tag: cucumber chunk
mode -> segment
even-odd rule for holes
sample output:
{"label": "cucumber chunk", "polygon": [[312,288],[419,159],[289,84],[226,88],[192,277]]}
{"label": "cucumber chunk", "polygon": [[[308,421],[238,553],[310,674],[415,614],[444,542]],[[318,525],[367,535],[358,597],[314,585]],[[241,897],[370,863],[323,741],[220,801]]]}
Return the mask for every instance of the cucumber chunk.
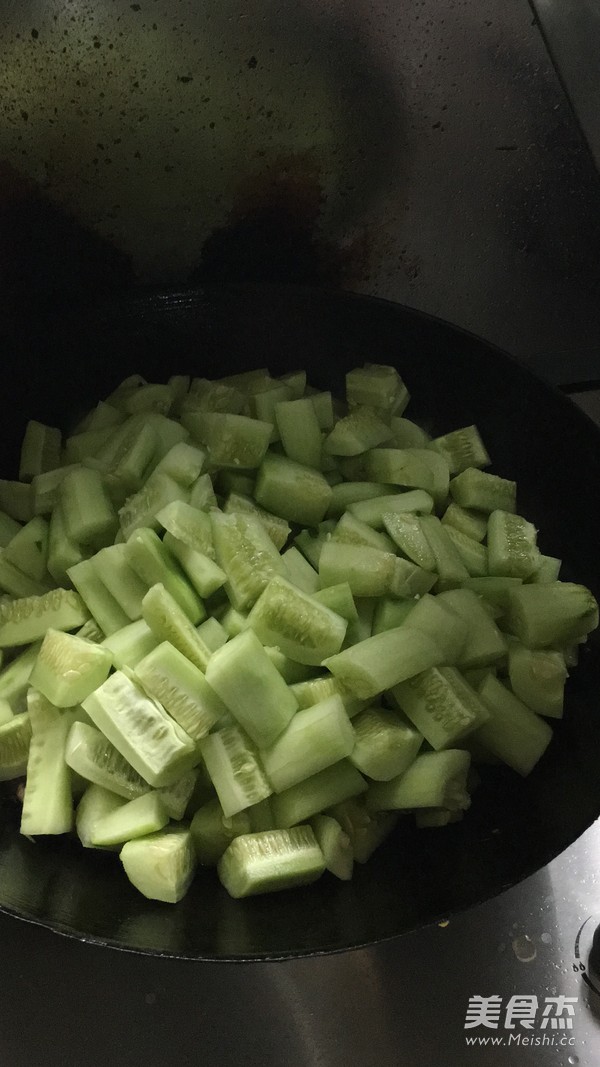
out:
{"label": "cucumber chunk", "polygon": [[155,787],[169,785],[198,762],[196,748],[190,737],[183,731],[158,703],[149,697],[122,671],[117,671],[83,702],[83,707],[94,723],[147,783]]}
{"label": "cucumber chunk", "polygon": [[136,889],[149,899],[172,903],[176,903],[184,897],[192,881],[195,872],[196,860],[190,830],[178,827],[169,827],[164,830],[126,843],[121,850],[120,859],[129,880]]}
{"label": "cucumber chunk", "polygon": [[384,442],[389,441],[393,434],[390,426],[369,407],[359,406],[350,411],[348,415],[338,420],[324,442],[324,448],[327,453],[338,456],[356,456],[376,447]]}
{"label": "cucumber chunk", "polygon": [[419,755],[405,773],[387,782],[379,782],[371,784],[367,797],[367,807],[371,810],[406,810],[437,807],[452,810],[467,810],[471,802],[467,790],[467,780],[471,759],[469,752],[456,749],[448,749],[443,751],[427,752]]}
{"label": "cucumber chunk", "polygon": [[76,636],[52,629],[46,631],[29,683],[37,689],[56,707],[65,708],[81,703],[88,695],[106,680],[112,664],[110,653],[99,645]]}
{"label": "cucumber chunk", "polygon": [[280,792],[313,775],[351,754],[354,748],[355,736],[343,703],[337,694],[296,713],[287,727],[271,746],[262,750],[261,759],[265,772],[275,791]]}
{"label": "cucumber chunk", "polygon": [[291,659],[308,665],[319,665],[325,658],[338,652],[342,645],[347,627],[347,621],[314,598],[307,595],[282,577],[276,577],[269,582],[248,616],[248,625],[265,645],[276,645]]}
{"label": "cucumber chunk", "polygon": [[65,760],[72,770],[90,782],[128,800],[133,799],[149,791],[150,787],[99,730],[87,723],[76,721],[70,729],[65,750]]}
{"label": "cucumber chunk", "polygon": [[274,411],[276,424],[285,454],[292,460],[311,468],[320,469],[321,461],[321,431],[313,403],[309,397],[293,400],[285,400],[276,404]]}
{"label": "cucumber chunk", "polygon": [[259,519],[266,530],[278,551],[282,550],[288,540],[291,530],[287,521],[262,508],[251,499],[240,493],[230,492],[228,496],[223,509],[226,514],[238,512],[253,514]]}
{"label": "cucumber chunk", "polygon": [[74,720],[73,713],[59,711],[44,696],[32,689],[28,696],[28,705],[33,733],[30,745],[27,764],[27,775],[20,826],[20,832],[25,835],[56,835],[69,832],[73,824],[73,809],[71,785],[71,770],[65,759],[67,739]]}
{"label": "cucumber chunk", "polygon": [[217,562],[227,576],[225,588],[232,604],[239,612],[252,607],[272,577],[285,573],[285,564],[258,516],[250,514],[235,513],[227,514],[214,510],[211,514],[212,533]]}
{"label": "cucumber chunk", "polygon": [[535,527],[521,516],[496,509],[490,514],[487,535],[489,570],[490,575],[522,578],[527,579],[536,571],[540,563],[540,553],[537,547],[537,536]]}
{"label": "cucumber chunk", "polygon": [[89,616],[81,598],[73,591],[62,589],[56,589],[42,595],[18,599],[8,603],[0,603],[0,648],[16,646],[28,644],[43,638],[48,628],[66,631],[72,630],[82,625]]}
{"label": "cucumber chunk", "polygon": [[492,675],[488,675],[479,688],[479,697],[490,713],[489,719],[474,735],[488,750],[523,776],[528,775],[544,753],[552,738],[552,730],[548,724],[527,707]]}
{"label": "cucumber chunk", "polygon": [[475,691],[470,687],[455,667],[435,667],[394,687],[392,691],[394,698],[416,728],[436,751],[455,747],[457,742],[478,728],[489,719],[489,715]]}
{"label": "cucumber chunk", "polygon": [[322,814],[314,817],[310,824],[324,859],[326,869],[341,880],[347,881],[351,880],[354,860],[352,844],[349,836],[342,828],[337,820],[330,816]]}
{"label": "cucumber chunk", "polygon": [[429,447],[440,453],[446,460],[452,474],[457,474],[469,468],[479,468],[488,466],[491,461],[477,428],[475,425],[469,425],[432,440]]}
{"label": "cucumber chunk", "polygon": [[516,641],[509,644],[509,655],[508,660],[510,684],[515,695],[533,711],[544,716],[555,718],[561,718],[563,714],[565,680],[569,677],[562,652],[550,650],[529,650]]}
{"label": "cucumber chunk", "polygon": [[32,733],[31,717],[27,711],[16,715],[0,726],[0,781],[8,781],[25,773],[27,768],[28,756]]}
{"label": "cucumber chunk", "polygon": [[506,512],[516,512],[516,483],[512,481],[470,467],[453,478],[450,483],[450,492],[454,501],[463,508],[490,513],[496,510],[502,510]]}
{"label": "cucumber chunk", "polygon": [[307,885],[317,880],[325,869],[325,860],[310,826],[295,826],[288,830],[270,830],[236,837],[230,844],[218,863],[219,878],[231,896],[237,898]]}
{"label": "cucumber chunk", "polygon": [[549,583],[522,585],[509,591],[507,595],[507,611],[504,624],[509,632],[515,635],[525,645],[530,648],[557,647],[571,643],[585,637],[598,626],[598,604],[590,590],[581,585],[558,581]]}
{"label": "cucumber chunk", "polygon": [[215,788],[225,816],[228,818],[261,801],[272,794],[272,788],[266,778],[256,750],[250,739],[237,724],[223,727],[208,735],[201,743],[201,753],[211,780]]}
{"label": "cucumber chunk", "polygon": [[323,663],[333,674],[359,698],[368,699],[378,695],[405,680],[443,661],[443,653],[439,646],[420,631],[411,629],[408,623],[400,627],[373,636],[336,655],[326,658]]}
{"label": "cucumber chunk", "polygon": [[111,814],[128,803],[124,798],[99,785],[89,784],[78,804],[75,815],[75,824],[77,834],[81,843],[84,848],[93,848],[93,838],[96,824],[107,815]]}
{"label": "cucumber chunk", "polygon": [[296,699],[252,630],[247,630],[230,640],[213,654],[206,669],[206,680],[254,742],[261,748],[271,745],[287,726],[297,709]]}
{"label": "cucumber chunk", "polygon": [[215,866],[233,839],[252,830],[250,816],[248,810],[240,812],[228,818],[224,814],[218,799],[214,798],[197,810],[190,824],[190,830],[198,861],[204,866]]}
{"label": "cucumber chunk", "polygon": [[348,510],[358,519],[377,529],[381,529],[384,524],[384,515],[392,513],[405,513],[428,514],[432,512],[434,507],[434,501],[432,496],[423,490],[417,489],[410,491],[394,494],[386,494],[365,499],[348,505]]}
{"label": "cucumber chunk", "polygon": [[355,767],[373,780],[386,781],[403,773],[415,759],[423,741],[423,735],[403,716],[380,707],[372,706],[361,712],[353,721],[355,736],[355,745],[349,757]]}
{"label": "cucumber chunk", "polygon": [[141,619],[129,624],[105,638],[102,642],[102,646],[109,652],[113,666],[121,670],[125,666],[132,669],[136,667],[137,663],[157,646],[158,640],[148,626],[145,620]]}
{"label": "cucumber chunk", "polygon": [[309,526],[315,526],[324,519],[331,498],[332,490],[322,473],[310,467],[274,453],[267,453],[258,472],[255,490],[256,501],[264,508],[289,521]]}
{"label": "cucumber chunk", "polygon": [[200,670],[175,647],[166,640],[137,663],[135,673],[145,690],[160,703],[185,732],[195,741],[200,741],[227,711],[226,706]]}
{"label": "cucumber chunk", "polygon": [[342,760],[302,781],[273,797],[272,804],[273,818],[277,827],[288,828],[300,823],[329,808],[351,797],[359,795],[367,790],[367,783],[360,773],[346,760]]}
{"label": "cucumber chunk", "polygon": [[393,415],[400,416],[405,409],[410,399],[407,387],[394,367],[384,365],[365,363],[362,368],[356,368],[347,373],[345,378],[347,402],[351,405],[366,405],[381,413],[384,418]]}
{"label": "cucumber chunk", "polygon": [[203,605],[188,583],[179,565],[154,531],[148,528],[139,528],[131,535],[125,546],[127,562],[149,588],[160,583],[176,602],[191,622],[196,625],[206,617]]}
{"label": "cucumber chunk", "polygon": [[120,844],[159,831],[168,824],[169,817],[158,792],[153,791],[126,803],[96,819],[92,832],[91,840],[94,847],[104,847]]}

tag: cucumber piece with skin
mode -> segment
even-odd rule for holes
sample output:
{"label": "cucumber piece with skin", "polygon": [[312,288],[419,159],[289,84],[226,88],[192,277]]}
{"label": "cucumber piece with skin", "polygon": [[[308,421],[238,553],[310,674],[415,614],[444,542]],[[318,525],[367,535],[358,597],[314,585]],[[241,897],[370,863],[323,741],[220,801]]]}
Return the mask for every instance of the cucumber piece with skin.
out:
{"label": "cucumber piece with skin", "polygon": [[210,518],[207,513],[181,500],[174,500],[159,511],[156,516],[158,523],[175,538],[213,560],[215,556]]}
{"label": "cucumber piece with skin", "polygon": [[114,544],[99,551],[92,558],[92,564],[101,581],[131,621],[135,621],[141,618],[142,610],[142,600],[148,590],[148,584],[142,580],[129,564],[127,557],[127,550],[125,544]]}
{"label": "cucumber piece with skin", "polygon": [[207,448],[209,460],[213,466],[246,470],[258,468],[264,458],[271,436],[272,424],[242,415],[216,412],[190,412],[182,415],[182,423],[190,432],[192,437]]}
{"label": "cucumber piece with skin", "polygon": [[334,695],[308,708],[297,711],[287,727],[270,747],[261,749],[261,759],[265,772],[275,791],[279,793],[346,757],[352,753],[355,741],[354,732],[341,699],[338,695]]}
{"label": "cucumber piece with skin", "polygon": [[114,667],[121,669],[125,666],[131,669],[135,668],[138,662],[155,648],[159,642],[148,626],[145,620],[141,619],[129,624],[105,638],[101,642],[103,647],[108,650]]}
{"label": "cucumber piece with skin", "polygon": [[124,798],[99,785],[89,784],[80,800],[75,813],[75,828],[80,841],[84,848],[93,848],[93,837],[96,824],[100,820],[124,806],[127,802]]}
{"label": "cucumber piece with skin", "polygon": [[125,546],[127,562],[149,588],[160,584],[177,603],[182,611],[195,626],[207,616],[202,603],[187,581],[179,565],[167,548],[161,541],[154,530],[147,528],[138,528],[130,537]]}
{"label": "cucumber piece with skin", "polygon": [[416,728],[436,751],[455,747],[460,740],[476,730],[489,719],[489,714],[476,693],[467,683],[455,667],[435,667],[394,687],[392,691],[393,697]]}
{"label": "cucumber piece with skin", "polygon": [[433,439],[428,446],[440,453],[447,460],[451,474],[457,474],[469,468],[482,468],[490,465],[491,461],[478,430],[474,424],[453,431],[445,435]]}
{"label": "cucumber piece with skin", "polygon": [[209,556],[205,555],[174,537],[167,531],[162,542],[177,561],[192,587],[201,598],[209,597],[224,585],[227,577],[224,571]]}
{"label": "cucumber piece with skin", "polygon": [[65,759],[67,739],[74,720],[74,712],[60,711],[41,694],[31,689],[28,696],[28,705],[32,728],[32,734],[27,763],[27,776],[21,817],[20,832],[26,836],[45,835],[57,835],[70,832],[73,824],[73,806],[71,786],[71,770]]}
{"label": "cucumber piece with skin", "polygon": [[165,640],[136,664],[135,673],[145,690],[166,709],[169,714],[194,741],[200,741],[228,710],[226,706],[200,670],[175,647]]}
{"label": "cucumber piece with skin", "polygon": [[226,514],[241,512],[253,514],[259,518],[278,551],[282,550],[287,542],[291,531],[289,524],[286,520],[263,509],[250,498],[241,493],[230,492],[224,505],[223,509]]}
{"label": "cucumber piece with skin", "polygon": [[426,570],[432,571],[436,569],[436,557],[422,528],[420,517],[409,513],[398,513],[391,512],[383,514],[383,525],[393,542],[407,558]]}
{"label": "cucumber piece with skin", "polygon": [[530,773],[545,751],[552,738],[552,729],[546,722],[527,707],[497,679],[489,674],[478,689],[480,699],[491,714],[488,720],[474,735],[477,741],[482,743],[488,751],[506,763],[521,775],[526,776]]}
{"label": "cucumber piece with skin", "polygon": [[26,523],[34,517],[33,500],[33,491],[30,483],[0,479],[0,509],[13,519],[21,523]]}
{"label": "cucumber piece with skin", "polygon": [[21,528],[21,524],[2,511],[0,511],[0,548],[4,548],[11,541]]}
{"label": "cucumber piece with skin", "polygon": [[521,516],[500,510],[495,510],[489,515],[487,538],[489,573],[494,576],[518,577],[524,580],[530,578],[539,566],[540,558],[535,527]]}
{"label": "cucumber piece with skin", "polygon": [[391,366],[366,363],[363,367],[354,369],[346,373],[345,381],[346,389],[346,399],[350,405],[365,405],[376,410],[385,418],[394,414],[400,416],[408,404],[410,397],[406,386],[395,368]]}
{"label": "cucumber piece with skin", "polygon": [[83,702],[83,707],[93,722],[139,774],[154,788],[169,785],[198,762],[196,747],[191,739],[166,712],[162,706],[148,696],[122,671],[117,671]]}
{"label": "cucumber piece with skin", "polygon": [[263,644],[278,646],[284,654],[293,660],[310,665],[319,665],[325,658],[338,652],[342,645],[347,629],[347,621],[314,598],[307,595],[282,577],[276,577],[270,581],[254,605],[248,617],[248,625],[257,635]]}
{"label": "cucumber piece with skin", "polygon": [[231,896],[237,898],[307,885],[317,880],[325,870],[325,860],[310,826],[304,825],[285,830],[271,830],[236,837],[230,844],[218,863],[219,878]]}
{"label": "cucumber piece with skin", "polygon": [[334,675],[339,680],[360,698],[368,699],[374,697],[411,677],[443,661],[443,651],[432,639],[407,624],[373,636],[336,655],[326,658],[323,663]]}
{"label": "cucumber piece with skin", "polygon": [[65,759],[72,770],[90,782],[110,791],[127,800],[132,799],[149,791],[150,787],[100,731],[84,722],[76,721],[70,729],[65,750]]}
{"label": "cucumber piece with skin", "polygon": [[324,450],[331,455],[342,456],[354,456],[364,453],[389,440],[394,435],[389,425],[371,408],[360,406],[351,410],[349,414],[338,420],[324,442]]}
{"label": "cucumber piece with skin", "polygon": [[7,722],[0,726],[0,782],[8,781],[25,774],[27,766],[28,756],[32,733],[32,727],[29,712],[23,712],[15,715]]}
{"label": "cucumber piece with skin", "polygon": [[261,748],[271,745],[285,729],[298,707],[296,699],[271,661],[254,632],[250,629],[233,638],[213,654],[206,670],[206,680],[254,742]]}
{"label": "cucumber piece with skin", "polygon": [[94,847],[104,847],[123,844],[127,841],[146,836],[163,829],[170,820],[158,791],[151,791],[116,808],[97,819],[93,827],[91,840]]}
{"label": "cucumber piece with skin", "polygon": [[275,825],[281,828],[288,828],[305,821],[336,804],[365,792],[367,788],[367,783],[360,773],[347,760],[343,760],[300,782],[272,798],[272,808]]}
{"label": "cucumber piece with skin", "polygon": [[323,520],[331,498],[332,490],[326,479],[319,471],[274,453],[267,453],[259,469],[255,489],[256,500],[262,507],[288,521],[308,526],[315,526]]}
{"label": "cucumber piece with skin", "polygon": [[35,579],[19,570],[6,556],[6,550],[0,550],[0,589],[12,597],[23,598],[42,595],[50,590],[50,584]]}
{"label": "cucumber piece with skin", "polygon": [[423,742],[423,735],[404,717],[395,712],[375,706],[371,706],[360,713],[353,721],[355,736],[355,745],[349,756],[350,761],[362,773],[374,780],[386,781],[403,773],[415,759]]}
{"label": "cucumber piece with skin", "polygon": [[120,859],[129,880],[138,891],[151,900],[157,900],[169,903],[176,903],[185,896],[194,876],[196,865],[196,858],[190,831],[182,827],[168,827],[161,831],[126,843],[121,850]]}
{"label": "cucumber piece with skin", "polygon": [[228,818],[224,814],[219,800],[215,797],[198,809],[191,820],[190,830],[197,857],[200,864],[204,866],[215,866],[233,839],[238,836],[249,833],[254,829],[251,825],[250,809],[238,813]]}
{"label": "cucumber piece with skin", "polygon": [[570,644],[583,638],[598,626],[598,604],[590,590],[579,584],[556,581],[558,582],[522,585],[508,591],[507,608],[503,626],[529,648],[559,647]]}
{"label": "cucumber piece with skin", "polygon": [[30,678],[30,684],[42,694],[52,704],[60,708],[71,707],[82,702],[89,694],[105,681],[112,666],[111,654],[99,645],[76,636],[49,628],[46,633]]}
{"label": "cucumber piece with skin", "polygon": [[488,561],[488,549],[471,538],[449,525],[444,528],[469,575],[473,577],[485,577],[489,574]]}
{"label": "cucumber piece with skin", "polygon": [[222,807],[225,817],[229,818],[272,795],[272,788],[264,773],[255,746],[241,728],[236,725],[221,727],[203,739],[200,746],[203,760]]}
{"label": "cucumber piece with skin", "polygon": [[327,815],[321,814],[315,816],[310,823],[317,842],[323,855],[326,869],[343,881],[351,880],[354,860],[354,856],[350,838],[336,819]]}
{"label": "cucumber piece with skin", "polygon": [[405,810],[438,807],[453,810],[467,810],[471,802],[467,790],[467,780],[471,759],[469,752],[457,749],[420,753],[405,773],[387,782],[378,782],[371,785],[367,797],[367,808],[373,811]]}
{"label": "cucumber piece with skin", "polygon": [[241,611],[251,608],[272,578],[285,573],[285,564],[259,518],[255,515],[238,513],[225,514],[216,510],[211,513],[212,532],[217,562],[227,576],[226,590],[233,607]]}
{"label": "cucumber piece with skin", "polygon": [[292,460],[318,470],[321,464],[321,431],[313,403],[310,397],[293,400],[285,400],[275,405],[274,411],[276,424],[285,454]]}
{"label": "cucumber piece with skin", "polygon": [[476,668],[492,665],[502,659],[506,655],[507,647],[506,641],[481,601],[471,589],[453,589],[438,595],[438,602],[450,608],[467,623],[468,631],[457,666],[464,668]]}
{"label": "cucumber piece with skin", "polygon": [[86,467],[79,467],[69,472],[60,485],[60,499],[67,533],[70,539],[78,543],[93,544],[99,547],[112,541],[118,526],[117,516],[105,489],[99,472]]}
{"label": "cucumber piece with skin", "polygon": [[530,650],[516,641],[509,644],[508,670],[511,687],[515,695],[531,710],[546,717],[562,718],[564,701],[564,688],[568,674],[563,653],[556,651],[543,649],[539,650]]}
{"label": "cucumber piece with skin", "polygon": [[30,682],[29,681],[33,667],[36,661],[40,646],[39,643],[35,643],[16,656],[0,673],[0,699],[6,700],[15,712],[22,712],[26,710],[26,697]]}
{"label": "cucumber piece with skin", "polygon": [[344,481],[333,486],[330,500],[327,511],[327,517],[338,518],[354,503],[391,493],[393,487],[369,481]]}
{"label": "cucumber piece with skin", "polygon": [[383,516],[390,513],[403,513],[430,514],[434,507],[434,501],[430,493],[420,489],[403,492],[383,495],[361,500],[348,505],[348,510],[358,519],[377,529],[381,529],[384,525]]}
{"label": "cucumber piece with skin", "polygon": [[464,508],[489,513],[499,509],[508,512],[516,512],[516,482],[470,467],[451,479],[449,488],[452,498],[459,505]]}
{"label": "cucumber piece with skin", "polygon": [[465,509],[451,500],[441,519],[443,525],[451,526],[459,532],[480,543],[485,539],[487,532],[487,524],[488,518],[485,513],[479,513],[473,510]]}
{"label": "cucumber piece with skin", "polygon": [[468,621],[454,610],[451,605],[439,597],[426,594],[412,607],[408,624],[411,628],[419,631],[427,636],[441,648],[443,655],[443,664],[455,665],[460,662],[470,629]]}
{"label": "cucumber piece with skin", "polygon": [[68,574],[69,569],[88,558],[93,549],[78,544],[68,536],[61,503],[58,501],[53,510],[50,518],[48,548],[47,569],[52,578],[60,585],[67,586],[71,584]]}
{"label": "cucumber piece with skin", "polygon": [[40,640],[49,628],[67,631],[75,629],[83,624],[89,616],[82,600],[76,592],[63,589],[56,589],[42,595],[18,599],[8,603],[0,603],[0,648],[24,645]]}
{"label": "cucumber piece with skin", "polygon": [[288,580],[309,595],[313,595],[321,588],[320,576],[294,545],[281,554],[285,565],[285,573]]}
{"label": "cucumber piece with skin", "polygon": [[86,559],[70,567],[66,573],[93,617],[105,634],[109,635],[122,628],[130,621],[127,615],[106,587],[100,577],[92,559]]}

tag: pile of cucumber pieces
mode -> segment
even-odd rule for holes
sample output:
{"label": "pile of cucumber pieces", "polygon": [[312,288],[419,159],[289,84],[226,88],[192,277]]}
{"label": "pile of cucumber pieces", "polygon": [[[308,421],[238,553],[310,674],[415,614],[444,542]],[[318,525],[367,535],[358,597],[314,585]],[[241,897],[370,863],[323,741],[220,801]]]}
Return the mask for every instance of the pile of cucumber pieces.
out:
{"label": "pile of cucumber pieces", "polygon": [[520,775],[529,775],[553,737],[548,720],[562,717],[565,681],[589,632],[598,625],[598,605],[588,588],[559,580],[560,561],[539,552],[535,527],[517,512],[516,483],[485,471],[491,461],[475,425],[433,438],[403,414],[410,394],[394,367],[366,364],[347,373],[345,402],[308,386],[303,371],[276,378],[263,368],[214,381],[177,375],[161,385],[130,377],[93,409],[64,441],[59,430],[31,420],[25,430],[18,481],[0,481],[0,656],[0,780],[25,778],[21,824],[24,836],[77,833],[83,847],[117,851],[130,882],[149,898],[176,903],[187,892],[197,864],[214,865],[229,894],[239,897],[311,883],[326,871],[349,880],[355,861],[364,864],[404,814],[426,829],[463,819],[479,776],[471,764],[505,763]]}

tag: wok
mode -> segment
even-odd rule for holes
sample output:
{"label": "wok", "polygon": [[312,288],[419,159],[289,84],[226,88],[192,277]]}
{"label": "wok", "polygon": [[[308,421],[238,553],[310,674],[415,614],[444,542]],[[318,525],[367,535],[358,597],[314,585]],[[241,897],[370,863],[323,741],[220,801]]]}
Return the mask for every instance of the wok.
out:
{"label": "wok", "polygon": [[[318,290],[267,286],[218,288],[172,294],[132,295],[107,305],[64,311],[5,327],[4,350],[7,356],[1,405],[0,436],[5,477],[15,470],[24,423],[29,416],[66,426],[127,374],[138,370],[150,380],[162,380],[175,371],[215,377],[253,366],[268,365],[274,374],[305,366],[314,385],[341,392],[345,370],[366,360],[397,365],[413,394],[409,415],[439,434],[476,421],[491,453],[495,472],[518,481],[520,509],[539,527],[542,551],[564,559],[563,577],[586,583],[600,594],[600,556],[597,531],[600,488],[600,432],[565,396],[550,389],[507,355],[446,323],[380,300]],[[0,909],[68,935],[117,947],[176,956],[211,959],[272,958],[336,951],[390,938],[483,901],[538,869],[573,842],[600,813],[600,672],[597,637],[592,636],[568,685],[566,714],[544,759],[526,781],[504,768],[488,768],[465,821],[441,830],[416,831],[406,819],[366,866],[359,866],[349,885],[328,876],[307,889],[241,901],[231,901],[211,871],[200,871],[186,900],[174,907],[146,901],[127,883],[115,856],[87,850],[68,840],[29,842],[18,834],[18,813],[14,802],[3,802],[0,835]]]}

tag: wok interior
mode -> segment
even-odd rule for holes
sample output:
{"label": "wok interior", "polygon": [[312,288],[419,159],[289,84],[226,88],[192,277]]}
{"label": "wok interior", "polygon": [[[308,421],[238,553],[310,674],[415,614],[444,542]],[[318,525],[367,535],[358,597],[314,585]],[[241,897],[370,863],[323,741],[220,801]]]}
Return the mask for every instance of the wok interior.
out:
{"label": "wok interior", "polygon": [[[565,397],[555,393],[502,353],[448,325],[398,306],[347,294],[278,287],[245,287],[124,299],[101,308],[55,313],[13,329],[5,340],[10,346],[0,426],[4,476],[13,476],[24,426],[30,416],[68,429],[85,410],[130,372],[160,381],[177,372],[213,378],[254,366],[268,366],[274,375],[304,366],[312,384],[342,393],[345,371],[366,361],[396,364],[413,395],[408,415],[438,434],[475,421],[491,454],[494,472],[518,480],[519,509],[539,527],[542,551],[565,559],[562,576],[583,582],[600,593],[600,562],[594,516],[600,512],[600,433]],[[352,883],[342,883],[329,876],[307,889],[241,901],[230,899],[211,871],[200,871],[188,896],[175,908],[146,901],[129,885],[114,855],[81,849],[73,840],[31,843],[19,836],[17,806],[5,803],[0,834],[0,907],[67,933],[139,950],[209,958],[275,957],[338,950],[397,935],[480,902],[546,864],[583,832],[600,813],[600,740],[598,639],[593,635],[569,684],[565,720],[557,725],[551,747],[530,778],[523,780],[506,768],[486,768],[465,821],[439,830],[417,831],[408,818],[365,866],[358,865]]]}

